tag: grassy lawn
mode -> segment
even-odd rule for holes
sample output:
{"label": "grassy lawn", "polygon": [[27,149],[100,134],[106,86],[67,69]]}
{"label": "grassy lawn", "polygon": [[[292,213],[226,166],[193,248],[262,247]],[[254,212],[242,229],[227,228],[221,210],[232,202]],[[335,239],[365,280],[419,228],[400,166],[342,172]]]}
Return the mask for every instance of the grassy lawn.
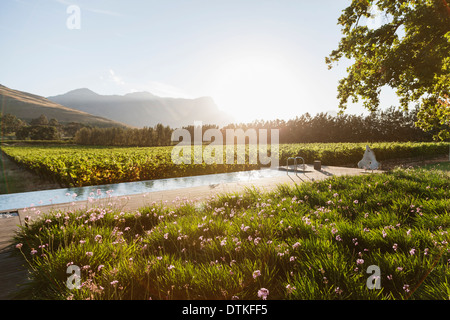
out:
{"label": "grassy lawn", "polygon": [[[449,241],[450,211],[450,173],[441,170],[399,169],[383,174],[370,174],[351,177],[333,177],[324,181],[304,183],[295,187],[281,186],[273,192],[262,193],[257,190],[219,196],[199,205],[181,200],[176,203],[147,207],[135,212],[122,212],[111,207],[96,205],[85,211],[56,212],[30,223],[16,236],[17,254],[22,253],[30,263],[30,282],[23,288],[22,297],[45,299],[310,299],[450,299]],[[71,264],[81,269],[81,288],[70,290],[67,286],[67,269]],[[379,282],[380,288],[368,289],[367,280]]]}
{"label": "grassy lawn", "polygon": [[436,169],[446,171],[450,171],[450,161],[446,161],[448,162],[442,162],[434,164],[427,165],[423,166],[423,168],[428,169]]}

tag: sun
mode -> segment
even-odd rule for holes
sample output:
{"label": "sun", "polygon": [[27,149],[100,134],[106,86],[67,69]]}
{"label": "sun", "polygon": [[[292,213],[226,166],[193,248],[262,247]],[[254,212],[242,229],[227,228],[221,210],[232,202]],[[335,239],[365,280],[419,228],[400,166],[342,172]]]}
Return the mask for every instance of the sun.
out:
{"label": "sun", "polygon": [[251,55],[231,59],[221,65],[217,73],[217,75],[213,97],[219,107],[235,117],[237,122],[248,122],[258,119],[280,119],[288,117],[294,113],[299,114],[301,106],[302,86],[300,82],[300,76],[293,73],[293,68],[289,68],[285,61],[281,59],[272,57],[265,57],[258,55]]}

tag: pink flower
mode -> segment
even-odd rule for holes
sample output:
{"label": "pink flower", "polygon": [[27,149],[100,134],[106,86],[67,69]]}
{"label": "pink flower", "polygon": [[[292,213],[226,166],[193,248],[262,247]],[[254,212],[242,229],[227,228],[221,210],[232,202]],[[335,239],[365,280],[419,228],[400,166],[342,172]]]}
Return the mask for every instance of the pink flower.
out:
{"label": "pink flower", "polygon": [[301,245],[299,242],[295,242],[297,243],[293,244],[292,248],[293,246],[293,249],[295,249]]}
{"label": "pink flower", "polygon": [[86,255],[92,257],[93,256],[93,252],[86,252]]}
{"label": "pink flower", "polygon": [[414,255],[416,250],[413,248],[409,251],[410,255]]}
{"label": "pink flower", "polygon": [[23,245],[22,243],[18,243],[15,247],[18,249],[21,249]]}
{"label": "pink flower", "polygon": [[261,274],[260,270],[255,270],[253,273],[253,278],[255,279],[261,275]]}
{"label": "pink flower", "polygon": [[175,266],[174,265],[170,265],[168,268],[169,271],[175,268]]}
{"label": "pink flower", "polygon": [[289,283],[286,287],[288,294],[290,294],[297,289],[296,288],[295,286],[291,286]]}
{"label": "pink flower", "polygon": [[265,288],[260,288],[262,289],[258,290],[258,297],[264,299],[262,300],[266,300],[268,295],[269,295],[269,290]]}
{"label": "pink flower", "polygon": [[364,260],[362,259],[357,259],[356,261],[357,265],[362,265],[364,262]]}

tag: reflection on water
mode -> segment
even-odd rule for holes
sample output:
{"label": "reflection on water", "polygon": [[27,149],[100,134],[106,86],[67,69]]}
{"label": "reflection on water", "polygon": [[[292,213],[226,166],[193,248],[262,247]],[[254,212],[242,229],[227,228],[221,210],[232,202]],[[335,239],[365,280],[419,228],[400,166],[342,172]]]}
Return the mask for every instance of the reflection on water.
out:
{"label": "reflection on water", "polygon": [[215,186],[223,183],[252,180],[262,178],[286,175],[283,171],[267,169],[258,170],[228,173],[206,175],[164,179],[123,183],[85,187],[67,188],[0,195],[0,211],[11,210],[44,205],[58,204],[76,201],[88,200],[88,197],[103,198],[111,196],[122,196],[152,192],[208,185]]}

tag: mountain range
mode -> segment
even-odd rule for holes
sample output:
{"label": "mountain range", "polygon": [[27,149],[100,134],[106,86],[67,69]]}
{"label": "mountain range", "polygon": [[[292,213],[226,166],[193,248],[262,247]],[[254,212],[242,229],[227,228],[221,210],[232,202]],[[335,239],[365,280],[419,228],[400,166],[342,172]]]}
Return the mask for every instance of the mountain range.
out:
{"label": "mountain range", "polygon": [[41,96],[13,89],[0,85],[0,112],[4,114],[13,114],[18,118],[27,122],[28,122],[39,117],[43,114],[49,119],[55,119],[62,124],[73,122],[76,122],[98,127],[126,127],[126,125],[120,122],[107,119],[107,118],[90,114],[79,110],[75,110],[49,100]]}
{"label": "mountain range", "polygon": [[105,117],[114,121],[121,122],[133,127],[152,127],[159,123],[175,128],[184,126],[193,125],[195,121],[202,121],[203,124],[216,124],[220,126],[233,122],[232,117],[219,109],[211,97],[203,97],[191,99],[160,97],[148,92],[136,92],[123,95],[100,95],[86,88],[80,88],[61,95],[47,97],[47,99],[54,102],[76,110],[86,112],[95,116]]}

